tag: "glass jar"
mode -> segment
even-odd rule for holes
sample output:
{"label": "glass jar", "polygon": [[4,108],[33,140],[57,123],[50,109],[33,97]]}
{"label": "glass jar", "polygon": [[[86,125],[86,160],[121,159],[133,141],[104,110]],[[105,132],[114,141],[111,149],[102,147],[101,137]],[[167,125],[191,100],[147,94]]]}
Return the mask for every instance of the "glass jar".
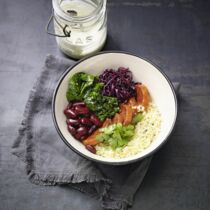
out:
{"label": "glass jar", "polygon": [[73,58],[78,59],[84,56],[89,55],[101,50],[106,40],[107,34],[107,23],[106,4],[106,0],[52,0],[54,12],[52,18],[54,18],[54,29],[55,33],[53,34],[49,32],[48,33],[56,36],[56,40],[59,47],[64,53]]}

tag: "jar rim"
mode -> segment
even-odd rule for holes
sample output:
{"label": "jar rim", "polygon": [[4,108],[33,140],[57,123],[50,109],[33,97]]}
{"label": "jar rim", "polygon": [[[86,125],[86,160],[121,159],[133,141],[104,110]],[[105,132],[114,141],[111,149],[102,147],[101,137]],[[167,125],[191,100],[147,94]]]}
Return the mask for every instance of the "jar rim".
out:
{"label": "jar rim", "polygon": [[96,9],[89,14],[88,15],[79,17],[75,16],[70,16],[65,13],[61,8],[59,2],[62,0],[52,0],[52,2],[53,8],[56,13],[56,14],[60,16],[60,18],[70,21],[74,22],[78,22],[90,20],[94,18],[94,17],[98,15],[98,14],[106,4],[106,0],[101,0],[99,4]]}

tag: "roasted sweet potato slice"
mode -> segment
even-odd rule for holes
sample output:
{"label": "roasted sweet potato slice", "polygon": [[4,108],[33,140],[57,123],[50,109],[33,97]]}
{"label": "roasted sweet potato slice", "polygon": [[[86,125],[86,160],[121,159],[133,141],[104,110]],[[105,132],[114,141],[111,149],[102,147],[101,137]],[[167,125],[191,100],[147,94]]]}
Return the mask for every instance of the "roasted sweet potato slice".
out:
{"label": "roasted sweet potato slice", "polygon": [[120,113],[121,123],[124,124],[124,123],[126,111],[125,104],[121,104],[120,107],[120,111],[119,115]]}
{"label": "roasted sweet potato slice", "polygon": [[131,106],[136,106],[137,105],[137,101],[136,101],[135,97],[133,97],[129,99],[127,104]]}
{"label": "roasted sweet potato slice", "polygon": [[112,120],[112,124],[123,123],[123,121],[122,123],[123,119],[122,116],[118,113],[117,112]]}
{"label": "roasted sweet potato slice", "polygon": [[86,145],[95,145],[99,143],[96,139],[96,137],[99,133],[99,129],[98,129],[90,135],[87,139],[83,140],[83,144]]}
{"label": "roasted sweet potato slice", "polygon": [[[93,132],[87,139],[83,140],[83,144],[86,145],[93,145],[93,146],[99,143],[96,139],[96,136],[100,133],[99,129],[101,128],[99,128]],[[111,119],[107,118],[103,123],[102,128],[105,127],[109,126],[111,123]]]}
{"label": "roasted sweet potato slice", "polygon": [[[102,128],[109,126],[112,122],[113,121],[109,118],[105,118],[107,119],[103,122]],[[99,129],[100,129],[100,128],[99,127]]]}
{"label": "roasted sweet potato slice", "polygon": [[145,108],[146,110],[148,106],[150,101],[150,95],[148,90],[146,86],[142,84],[137,84],[135,85],[137,96],[137,103],[143,105]]}
{"label": "roasted sweet potato slice", "polygon": [[120,114],[116,113],[112,120],[112,124],[116,124],[118,121],[119,115]]}
{"label": "roasted sweet potato slice", "polygon": [[143,94],[141,88],[141,84],[137,84],[135,85],[136,93],[136,100],[138,104],[141,104],[143,100]]}
{"label": "roasted sweet potato slice", "polygon": [[125,106],[125,111],[126,109],[125,116],[123,124],[126,125],[130,124],[132,120],[133,115],[133,111],[131,107],[132,106],[126,105]]}
{"label": "roasted sweet potato slice", "polygon": [[127,105],[131,106],[133,113],[133,117],[137,112],[137,108],[134,107],[138,105],[136,100],[135,97],[133,97],[129,99],[127,103]]}

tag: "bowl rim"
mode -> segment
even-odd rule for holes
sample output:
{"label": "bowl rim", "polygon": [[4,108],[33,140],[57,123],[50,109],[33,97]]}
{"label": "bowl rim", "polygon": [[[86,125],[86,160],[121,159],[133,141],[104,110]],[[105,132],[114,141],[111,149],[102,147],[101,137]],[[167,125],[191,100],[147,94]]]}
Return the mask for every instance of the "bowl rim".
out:
{"label": "bowl rim", "polygon": [[[156,152],[166,143],[168,139],[171,135],[174,129],[176,122],[178,109],[177,98],[174,87],[172,83],[168,77],[162,70],[159,66],[155,64],[148,59],[130,52],[113,50],[108,50],[110,51],[105,51],[99,52],[93,55],[87,56],[73,64],[73,65],[67,68],[63,74],[62,74],[55,87],[56,87],[53,94],[52,103],[51,108],[54,125],[59,135],[63,141],[68,147],[79,155],[85,158],[95,162],[110,165],[124,165],[133,163],[144,159],[152,155]],[[173,123],[170,130],[159,146],[149,153],[141,157],[134,159],[126,161],[122,161],[116,162],[107,161],[99,160],[95,159],[84,154],[72,146],[66,139],[63,135],[58,125],[55,114],[55,101],[57,94],[59,88],[62,82],[65,77],[74,67],[78,65],[84,61],[96,56],[104,54],[109,54],[109,53],[130,55],[141,59],[147,62],[156,68],[164,77],[167,81],[169,85],[174,97],[175,107],[175,114],[174,118]]]}

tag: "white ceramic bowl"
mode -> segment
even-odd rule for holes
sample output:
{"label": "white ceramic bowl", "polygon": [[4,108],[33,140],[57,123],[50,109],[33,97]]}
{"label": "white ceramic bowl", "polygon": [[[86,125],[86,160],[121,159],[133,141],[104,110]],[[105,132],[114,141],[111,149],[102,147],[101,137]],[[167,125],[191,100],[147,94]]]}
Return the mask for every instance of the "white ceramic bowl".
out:
{"label": "white ceramic bowl", "polygon": [[[54,93],[52,107],[55,126],[62,140],[73,150],[79,154],[89,159],[107,164],[118,165],[127,164],[142,159],[155,152],[167,140],[173,129],[176,120],[177,112],[177,101],[174,89],[167,76],[154,65],[142,58],[125,52],[102,52],[79,61],[64,73],[59,81]],[[66,124],[66,118],[63,112],[64,108],[67,106],[68,102],[66,98],[66,93],[68,85],[68,81],[71,76],[77,72],[81,72],[81,71],[93,74],[98,75],[108,68],[116,69],[119,67],[128,67],[132,72],[135,81],[141,82],[147,86],[151,95],[152,99],[159,109],[161,114],[161,131],[157,137],[148,148],[134,156],[124,158],[120,159],[106,158],[93,154],[86,149],[82,143],[72,137],[70,133],[68,132]]]}

